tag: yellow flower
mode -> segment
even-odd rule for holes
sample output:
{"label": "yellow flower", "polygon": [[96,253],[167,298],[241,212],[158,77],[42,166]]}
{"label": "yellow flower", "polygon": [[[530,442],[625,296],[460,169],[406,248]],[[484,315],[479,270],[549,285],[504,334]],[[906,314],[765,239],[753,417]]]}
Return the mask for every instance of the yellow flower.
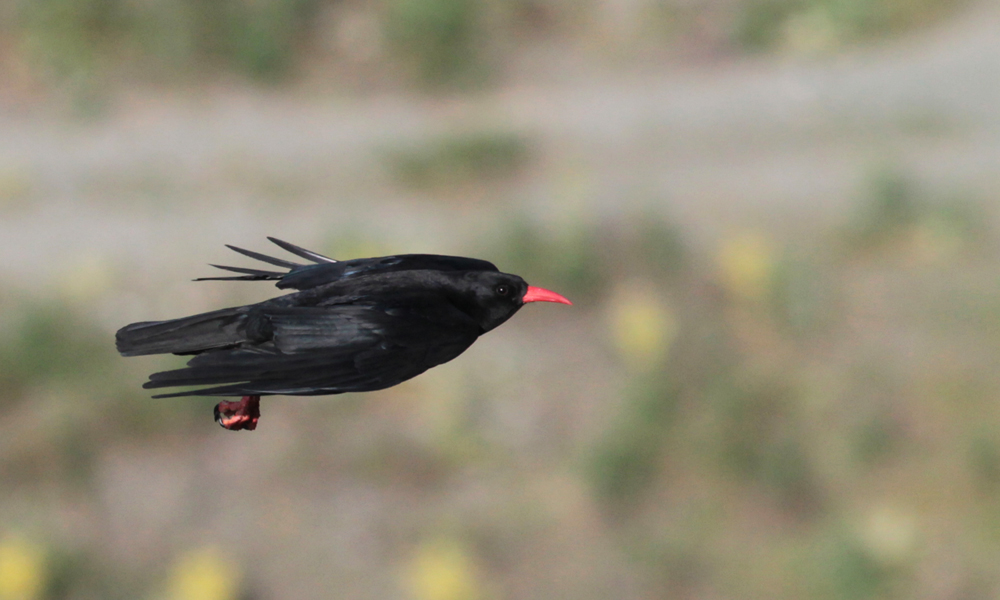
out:
{"label": "yellow flower", "polygon": [[409,590],[415,600],[475,600],[482,597],[482,587],[473,562],[466,548],[456,541],[449,539],[438,539],[423,543],[417,550],[407,570],[406,577]]}
{"label": "yellow flower", "polygon": [[775,251],[771,242],[760,232],[746,232],[725,240],[721,243],[717,256],[717,263],[722,283],[728,291],[741,299],[749,301],[759,301],[766,298],[774,274],[775,264]]}
{"label": "yellow flower", "polygon": [[45,557],[41,548],[19,537],[8,537],[0,542],[0,600],[32,600],[40,598],[45,582]]}
{"label": "yellow flower", "polygon": [[653,286],[645,282],[633,282],[620,287],[613,296],[610,307],[610,322],[614,343],[628,366],[638,370],[646,370],[662,363],[677,333],[677,321],[669,306]]}
{"label": "yellow flower", "polygon": [[172,600],[235,600],[239,591],[240,573],[238,567],[217,549],[212,547],[202,547],[184,553],[178,558],[171,575],[168,598]]}

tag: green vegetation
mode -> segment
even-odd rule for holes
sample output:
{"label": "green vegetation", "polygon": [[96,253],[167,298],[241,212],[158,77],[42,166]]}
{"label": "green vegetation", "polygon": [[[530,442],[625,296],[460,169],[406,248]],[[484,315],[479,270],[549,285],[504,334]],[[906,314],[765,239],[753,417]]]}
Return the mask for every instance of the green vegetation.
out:
{"label": "green vegetation", "polygon": [[525,168],[532,154],[532,143],[524,136],[513,132],[484,131],[458,134],[403,148],[386,151],[386,157],[392,177],[403,185],[418,189],[431,189],[451,185],[459,185],[477,182],[487,185],[512,176]]}
{"label": "green vegetation", "polygon": [[[550,35],[577,37],[578,47],[603,34],[603,17],[593,3],[566,3],[544,0],[523,0],[515,3],[492,0],[362,0],[344,10],[345,3],[334,0],[162,0],[154,2],[131,2],[127,0],[17,0],[0,7],[0,44],[33,64],[33,76],[57,89],[68,89],[86,102],[99,102],[108,85],[123,75],[130,81],[160,81],[231,73],[264,83],[310,71],[304,67],[335,65],[336,74],[349,73],[358,56],[363,56],[364,81],[387,80],[420,88],[467,87],[496,81],[521,48]],[[951,12],[959,4],[940,0],[745,0],[718,8],[666,0],[634,15],[635,23],[622,23],[622,31],[631,33],[615,39],[607,51],[619,58],[631,48],[652,44],[683,54],[687,30],[693,34],[707,26],[734,32],[734,48],[756,51],[785,47],[794,50],[825,49],[920,26]],[[350,35],[338,40],[340,22],[351,11],[374,23],[361,40]],[[670,32],[669,36],[657,34],[652,42],[635,44],[652,30]],[[366,51],[354,47],[366,43]]]}
{"label": "green vegetation", "polygon": [[22,401],[36,382],[73,381],[80,372],[89,372],[100,366],[107,364],[113,352],[92,326],[57,304],[30,305],[26,303],[18,306],[8,300],[5,311],[6,321],[0,355],[4,368],[0,373],[0,407]]}
{"label": "green vegetation", "polygon": [[985,229],[987,221],[976,203],[963,199],[929,193],[920,189],[915,181],[891,169],[882,169],[874,173],[870,178],[853,220],[848,225],[845,237],[845,243],[850,253],[861,254],[871,251],[894,249],[904,254],[908,253],[926,261],[946,261],[961,253],[980,247],[989,238]]}
{"label": "green vegetation", "polygon": [[596,252],[595,240],[600,239],[597,227],[585,226],[570,232],[553,231],[551,227],[524,219],[519,219],[506,224],[507,230],[498,262],[511,271],[533,281],[546,281],[549,286],[563,290],[572,295],[594,294],[601,283],[607,281],[609,266],[601,253]]}
{"label": "green vegetation", "polygon": [[633,509],[660,477],[664,448],[671,434],[681,395],[671,384],[671,377],[658,374],[629,386],[625,409],[618,423],[608,429],[606,437],[600,441],[590,461],[588,474],[598,498],[613,512]]}
{"label": "green vegetation", "polygon": [[388,4],[384,25],[388,40],[394,52],[414,75],[417,81],[432,85],[479,79],[485,72],[484,53],[488,31],[483,20],[485,3],[479,0],[391,0]]}
{"label": "green vegetation", "polygon": [[[996,425],[992,404],[996,386],[989,375],[963,369],[959,375],[934,362],[933,353],[894,356],[883,350],[907,331],[921,330],[943,348],[967,339],[966,334],[931,325],[968,301],[961,281],[992,251],[989,241],[997,239],[973,202],[943,199],[902,172],[873,177],[841,238],[833,232],[810,247],[783,247],[773,241],[765,253],[746,242],[734,246],[751,257],[718,256],[761,278],[759,290],[727,274],[725,266],[715,276],[695,248],[685,248],[686,261],[674,262],[672,286],[662,276],[651,281],[674,308],[677,333],[667,356],[649,372],[626,372],[619,413],[588,452],[584,471],[596,498],[629,547],[650,560],[650,572],[663,574],[665,589],[726,585],[728,574],[739,571],[738,560],[713,542],[713,527],[701,523],[697,534],[685,529],[689,488],[712,496],[720,528],[751,527],[752,513],[767,512],[771,530],[757,538],[750,564],[778,569],[789,590],[802,589],[810,597],[835,599],[906,597],[919,561],[914,523],[923,523],[919,508],[910,504],[904,492],[873,493],[869,486],[888,473],[930,486],[938,444],[967,440],[958,450],[967,469],[952,482],[990,505],[998,485],[998,443],[978,424],[984,413]],[[913,429],[940,420],[940,403],[945,404],[951,442],[921,440]],[[913,293],[936,297],[954,308],[915,313],[895,301]],[[614,285],[606,256],[591,272],[592,284],[575,291],[586,298]],[[850,334],[857,311],[876,311],[883,328],[871,339]],[[584,227],[589,240],[599,239],[618,256],[650,256],[627,244],[628,234],[598,236]],[[885,303],[875,307],[862,285],[871,275]],[[722,296],[704,296],[705,279],[717,279]],[[895,507],[859,517],[857,504]],[[657,273],[659,264],[632,265],[634,273]],[[939,239],[928,233],[928,223],[955,236]],[[788,543],[802,543],[798,559],[787,558]],[[752,586],[729,590],[738,595],[767,593]],[[995,327],[980,338],[991,348],[997,343]],[[678,563],[696,569],[685,577],[676,573]],[[934,274],[933,292],[925,287],[927,270]],[[922,385],[947,391],[923,393]],[[808,567],[794,567],[795,560],[809,562]],[[997,299],[995,285],[986,293]]]}
{"label": "green vegetation", "polygon": [[792,50],[829,50],[854,42],[883,36],[927,24],[954,10],[962,3],[937,0],[749,0],[739,4],[740,9],[736,31],[736,38],[740,45],[752,51],[761,51],[783,46]]}
{"label": "green vegetation", "polygon": [[[259,436],[272,456],[266,486],[302,493],[303,485],[360,486],[362,503],[390,501],[379,525],[403,537],[476,541],[429,546],[411,565],[419,582],[443,572],[486,589],[530,562],[557,567],[574,561],[551,550],[570,548],[597,562],[610,555],[646,585],[650,596],[851,599],[912,597],[923,571],[941,559],[969,589],[991,591],[993,561],[978,559],[995,545],[1000,467],[1000,418],[993,358],[1000,345],[1000,286],[996,285],[996,233],[975,203],[936,192],[905,171],[880,169],[858,191],[859,204],[844,226],[796,243],[758,231],[733,232],[700,246],[659,212],[554,220],[518,214],[497,222],[478,248],[467,250],[573,298],[576,306],[555,321],[534,320],[542,311],[527,311],[475,352],[399,387],[361,397],[274,400]],[[212,440],[197,452],[218,449],[207,398],[152,402],[139,387],[153,359],[123,361],[85,308],[62,302],[4,298],[0,346],[3,353],[0,476],[7,483],[0,500],[52,490],[92,502],[115,448],[126,455],[161,444],[170,462],[189,444]],[[146,597],[171,577],[162,555],[183,556],[191,541],[164,540],[153,564],[106,565],[102,548],[68,544],[54,535],[49,540],[45,584],[52,597]],[[296,542],[314,522],[294,518],[333,509],[310,496],[306,504],[281,493],[260,502],[277,507],[256,535],[282,538],[268,527],[292,528]],[[338,238],[330,253],[354,256],[379,253],[377,237]],[[600,393],[583,382],[593,371],[600,375]],[[184,509],[163,523],[188,522]],[[558,338],[585,340],[578,350]],[[618,581],[617,572],[594,578]]]}
{"label": "green vegetation", "polygon": [[255,78],[268,79],[286,74],[298,59],[303,41],[308,37],[321,5],[320,0],[263,0],[252,2],[233,0],[206,2],[175,0],[168,2],[136,3],[119,0],[41,0],[18,2],[13,12],[15,25],[11,32],[23,40],[31,57],[48,67],[57,80],[81,77],[101,77],[118,67],[164,74],[190,70],[197,65],[210,66],[245,74]]}

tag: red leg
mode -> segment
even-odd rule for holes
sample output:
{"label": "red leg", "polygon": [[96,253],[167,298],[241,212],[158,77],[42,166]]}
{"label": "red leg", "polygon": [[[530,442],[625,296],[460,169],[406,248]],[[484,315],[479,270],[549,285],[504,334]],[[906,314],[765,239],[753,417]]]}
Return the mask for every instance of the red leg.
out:
{"label": "red leg", "polygon": [[222,401],[215,406],[214,412],[216,422],[225,429],[232,430],[255,430],[260,416],[260,410],[259,406],[260,396],[244,396],[240,401]]}

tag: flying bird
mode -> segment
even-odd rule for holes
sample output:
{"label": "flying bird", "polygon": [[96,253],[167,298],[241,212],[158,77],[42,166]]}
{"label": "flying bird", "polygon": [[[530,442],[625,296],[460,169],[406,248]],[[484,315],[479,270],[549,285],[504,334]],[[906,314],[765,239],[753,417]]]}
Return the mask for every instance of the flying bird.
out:
{"label": "flying bird", "polygon": [[223,309],[166,321],[140,322],[125,326],[116,333],[116,347],[123,356],[160,354],[193,355],[185,368],[154,373],[142,387],[149,389],[179,386],[203,386],[198,389],[154,395],[158,398],[201,395],[242,397],[237,401],[220,401],[214,409],[217,423],[229,430],[256,429],[261,395],[311,396],[379,390],[399,384],[460,355],[482,335],[505,322],[525,304],[538,301],[572,304],[569,300],[552,291],[528,285],[520,276],[500,272],[492,263],[483,260],[452,256],[413,254],[338,261],[269,236],[270,242],[310,263],[298,263],[227,245],[233,251],[283,269],[279,271],[211,265],[239,275],[194,280],[276,281],[276,288],[296,291],[255,304]]}

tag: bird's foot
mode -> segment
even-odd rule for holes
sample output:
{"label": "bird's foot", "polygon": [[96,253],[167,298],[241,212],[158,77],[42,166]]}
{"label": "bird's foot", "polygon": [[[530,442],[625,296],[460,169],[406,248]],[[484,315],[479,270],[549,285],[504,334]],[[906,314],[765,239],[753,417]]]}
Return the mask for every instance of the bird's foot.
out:
{"label": "bird's foot", "polygon": [[243,430],[255,430],[260,416],[260,396],[244,396],[238,401],[222,401],[215,406],[214,412],[216,422],[225,429],[234,431]]}

